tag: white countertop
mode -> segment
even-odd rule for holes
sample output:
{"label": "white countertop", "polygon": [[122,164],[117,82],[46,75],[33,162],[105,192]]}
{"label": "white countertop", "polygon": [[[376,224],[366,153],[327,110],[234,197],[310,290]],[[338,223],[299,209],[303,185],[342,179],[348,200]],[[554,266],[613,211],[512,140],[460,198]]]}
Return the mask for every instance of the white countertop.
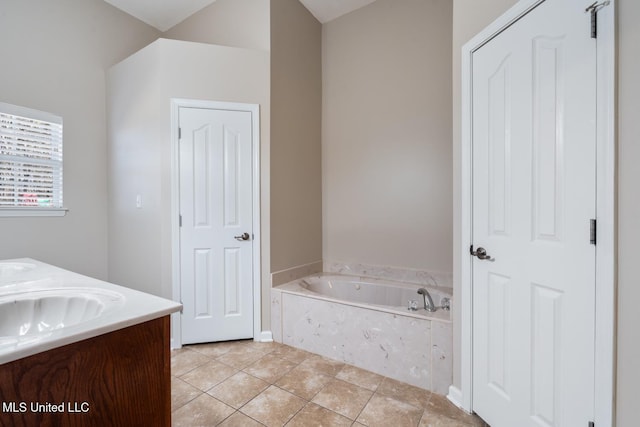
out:
{"label": "white countertop", "polygon": [[[94,293],[108,303],[97,317],[57,329],[33,334],[8,336],[0,332],[0,365],[42,352],[155,319],[178,311],[183,307],[179,303],[69,271],[28,258],[0,261],[0,311],[4,302],[9,309],[15,298],[29,299],[31,295],[56,295],[57,292],[66,296],[87,295]],[[0,312],[0,322],[8,322],[7,317]]]}

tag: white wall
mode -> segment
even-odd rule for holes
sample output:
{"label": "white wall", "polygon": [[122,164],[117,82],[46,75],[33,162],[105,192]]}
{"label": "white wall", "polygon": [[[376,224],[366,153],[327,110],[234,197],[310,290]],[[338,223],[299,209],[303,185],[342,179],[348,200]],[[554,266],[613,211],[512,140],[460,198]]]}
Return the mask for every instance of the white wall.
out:
{"label": "white wall", "polygon": [[216,0],[214,3],[189,17],[164,33],[162,37],[171,39],[216,44],[235,47],[240,47],[268,51],[270,47],[270,24],[269,20],[270,8],[270,0]]}
{"label": "white wall", "polygon": [[[109,185],[109,279],[116,283],[168,298],[172,298],[171,241],[171,175],[170,98],[200,99],[259,104],[261,124],[262,229],[268,229],[269,197],[270,86],[269,52],[163,39],[159,40],[110,69],[108,73],[109,146],[108,161]],[[268,296],[269,282],[268,259],[262,258],[262,278],[264,291]],[[269,313],[268,298],[263,298],[263,325],[268,326]],[[262,239],[263,255],[268,256],[268,239]],[[141,209],[136,208],[136,194],[141,194],[143,205]]]}
{"label": "white wall", "polygon": [[451,33],[452,5],[450,0],[379,0],[369,5],[325,24],[323,28],[323,124],[322,147],[323,201],[323,251],[325,260],[414,268],[440,272],[452,272],[451,95]]}
{"label": "white wall", "polygon": [[0,101],[51,112],[64,118],[64,204],[70,211],[63,218],[0,218],[0,258],[31,257],[103,279],[107,277],[107,213],[106,154],[105,69],[155,39],[159,32],[100,0],[0,0]]}

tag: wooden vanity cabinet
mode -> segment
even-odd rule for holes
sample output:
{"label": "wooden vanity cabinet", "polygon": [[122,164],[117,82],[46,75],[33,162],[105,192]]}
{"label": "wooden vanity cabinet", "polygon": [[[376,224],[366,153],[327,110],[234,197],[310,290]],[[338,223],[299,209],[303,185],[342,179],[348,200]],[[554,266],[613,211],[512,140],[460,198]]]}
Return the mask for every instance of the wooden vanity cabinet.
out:
{"label": "wooden vanity cabinet", "polygon": [[160,318],[50,350],[8,363],[0,365],[0,426],[92,426],[144,426],[171,427],[171,395],[169,333],[169,315]]}

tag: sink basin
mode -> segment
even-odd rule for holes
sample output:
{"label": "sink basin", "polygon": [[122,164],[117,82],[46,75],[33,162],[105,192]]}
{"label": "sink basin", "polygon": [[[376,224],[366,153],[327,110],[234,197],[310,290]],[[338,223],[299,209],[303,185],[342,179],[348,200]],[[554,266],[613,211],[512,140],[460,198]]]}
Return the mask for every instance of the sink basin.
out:
{"label": "sink basin", "polygon": [[35,269],[35,264],[19,262],[0,262],[0,279],[14,276],[17,274],[23,273]]}
{"label": "sink basin", "polygon": [[38,290],[0,295],[0,337],[12,337],[16,338],[34,336],[69,327],[83,323],[99,317],[123,304],[124,298],[121,294],[101,289],[93,289],[65,288],[63,289]]}

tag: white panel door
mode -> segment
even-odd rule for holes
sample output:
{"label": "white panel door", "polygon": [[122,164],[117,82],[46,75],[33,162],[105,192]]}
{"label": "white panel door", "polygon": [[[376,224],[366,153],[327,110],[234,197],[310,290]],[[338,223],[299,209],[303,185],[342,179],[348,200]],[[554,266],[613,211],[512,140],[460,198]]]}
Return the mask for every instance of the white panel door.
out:
{"label": "white panel door", "polygon": [[182,318],[182,344],[253,338],[252,195],[252,129],[251,112],[180,107],[179,111],[180,141],[180,206],[181,222],[180,235]]}
{"label": "white panel door", "polygon": [[590,243],[590,219],[595,218],[595,167],[596,163],[595,110],[595,40],[590,38],[589,15],[583,11],[589,2],[570,0],[547,0],[475,52],[472,57],[473,159],[473,250],[483,247],[492,259],[473,257],[473,409],[493,427],[549,426],[586,427],[593,418],[594,376],[595,246]]}

